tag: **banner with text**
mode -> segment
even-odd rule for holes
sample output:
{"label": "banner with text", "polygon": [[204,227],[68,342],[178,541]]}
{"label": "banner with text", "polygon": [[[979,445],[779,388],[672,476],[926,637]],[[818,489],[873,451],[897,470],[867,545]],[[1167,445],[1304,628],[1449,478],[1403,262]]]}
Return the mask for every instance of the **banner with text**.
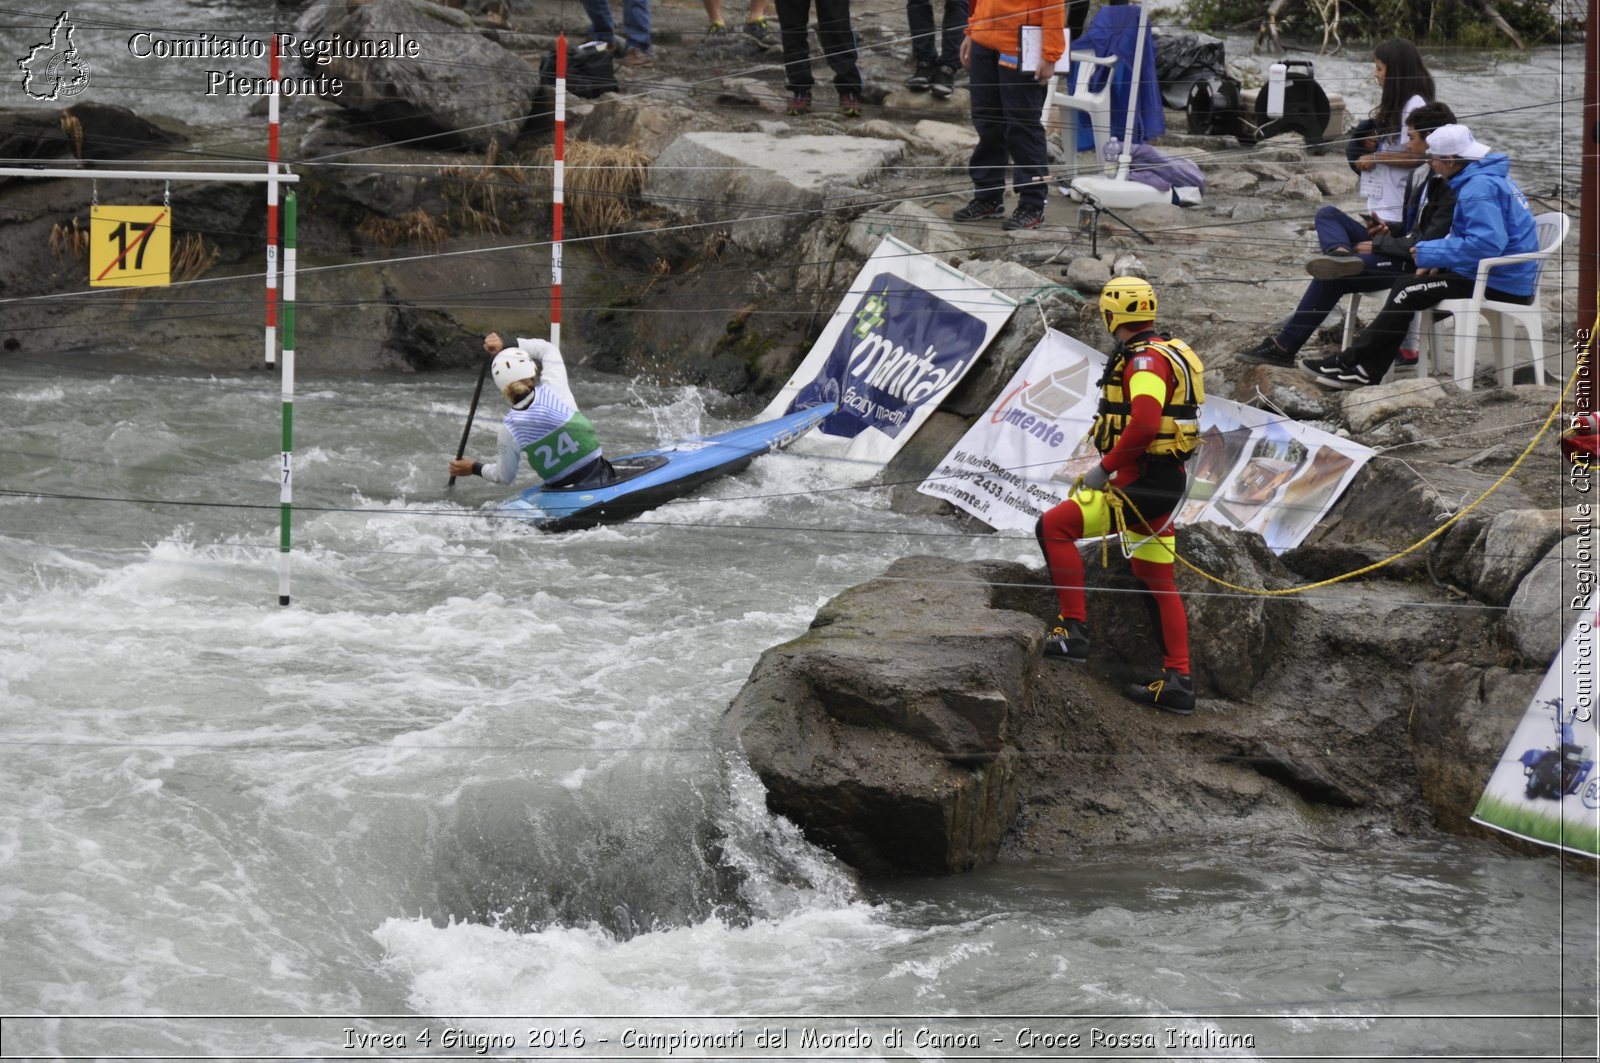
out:
{"label": "banner with text", "polygon": [[865,264],[805,360],[757,420],[768,420],[794,410],[836,401],[839,408],[789,450],[860,464],[843,475],[864,478],[873,474],[906,443],[967,372],[1015,309],[1014,300],[892,237],[886,237]]}
{"label": "banner with text", "polygon": [[[1580,599],[1585,608],[1550,667],[1492,775],[1472,817],[1475,821],[1533,842],[1600,858],[1600,781],[1595,778],[1595,761],[1600,735],[1595,705],[1596,628],[1600,626],[1600,615],[1588,607],[1588,593]],[[1583,535],[1568,538],[1576,551]]]}
{"label": "banner with text", "polygon": [[[1032,530],[1039,515],[1065,498],[1070,486],[1098,457],[1087,435],[1099,397],[1098,383],[1106,356],[1073,338],[1052,330],[1045,335],[995,402],[919,488],[920,492],[945,499],[1000,530]],[[1367,448],[1297,422],[1222,398],[1208,398],[1201,412],[1202,446],[1190,461],[1191,487],[1177,520],[1182,523],[1206,520],[1260,533],[1276,553],[1300,544],[1374,452]]]}

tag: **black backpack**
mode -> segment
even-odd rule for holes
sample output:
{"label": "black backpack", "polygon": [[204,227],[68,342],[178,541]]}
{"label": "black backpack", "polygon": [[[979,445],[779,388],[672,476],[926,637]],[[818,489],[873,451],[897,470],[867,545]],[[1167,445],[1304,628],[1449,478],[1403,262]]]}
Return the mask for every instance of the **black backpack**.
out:
{"label": "black backpack", "polygon": [[[607,92],[620,92],[620,86],[616,78],[612,49],[573,48],[569,45],[566,78],[568,91],[581,98],[595,98]],[[554,87],[556,80],[556,53],[552,49],[541,61],[540,74],[544,85]]]}

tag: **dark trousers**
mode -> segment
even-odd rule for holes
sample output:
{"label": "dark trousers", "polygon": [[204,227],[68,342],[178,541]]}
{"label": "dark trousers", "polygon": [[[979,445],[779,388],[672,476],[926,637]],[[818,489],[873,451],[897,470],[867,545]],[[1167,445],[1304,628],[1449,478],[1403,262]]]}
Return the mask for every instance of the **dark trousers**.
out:
{"label": "dark trousers", "polygon": [[[834,88],[842,96],[847,94],[860,97],[864,83],[857,64],[856,39],[851,23],[848,0],[814,0],[817,17],[817,35],[823,54],[834,75]],[[792,92],[809,91],[814,85],[807,28],[813,0],[775,0],[784,59],[786,86]]]}
{"label": "dark trousers", "polygon": [[[1476,278],[1446,272],[1424,276],[1406,275],[1395,280],[1383,307],[1358,338],[1353,347],[1341,353],[1340,360],[1345,366],[1365,365],[1372,381],[1380,380],[1395,360],[1414,313],[1437,306],[1442,300],[1471,298]],[[1512,295],[1488,287],[1486,297],[1496,300],[1529,305],[1535,297]]]}
{"label": "dark trousers", "polygon": [[979,138],[968,165],[977,199],[1003,201],[1006,185],[1009,158],[1012,186],[1022,204],[1043,210],[1048,194],[1048,155],[1041,114],[1048,89],[1032,75],[1000,64],[1000,53],[974,41],[970,47],[970,92],[973,122]]}
{"label": "dark trousers", "polygon": [[1335,207],[1323,206],[1316,213],[1314,223],[1321,250],[1326,253],[1339,248],[1351,251],[1356,244],[1371,239],[1366,226],[1361,222]]}
{"label": "dark trousers", "polygon": [[956,70],[960,67],[959,53],[969,12],[967,0],[944,0],[942,25],[936,42],[935,33],[934,8],[935,0],[907,0],[907,14],[909,30],[912,36],[912,53],[914,61],[919,64],[939,64]]}

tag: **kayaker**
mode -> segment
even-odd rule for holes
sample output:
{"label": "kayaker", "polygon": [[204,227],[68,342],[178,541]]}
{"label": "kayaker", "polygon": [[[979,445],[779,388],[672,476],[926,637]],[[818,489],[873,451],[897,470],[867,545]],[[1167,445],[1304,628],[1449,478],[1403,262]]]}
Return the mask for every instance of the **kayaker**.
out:
{"label": "kayaker", "polygon": [[495,383],[511,407],[498,430],[498,459],[492,464],[460,457],[449,462],[450,476],[476,475],[494,483],[510,485],[516,480],[522,454],[549,488],[596,487],[615,482],[618,474],[605,458],[593,424],[579,409],[569,387],[564,363],[557,347],[539,338],[520,338],[509,348],[499,333],[491,332],[484,338],[484,350],[494,358],[491,369]]}

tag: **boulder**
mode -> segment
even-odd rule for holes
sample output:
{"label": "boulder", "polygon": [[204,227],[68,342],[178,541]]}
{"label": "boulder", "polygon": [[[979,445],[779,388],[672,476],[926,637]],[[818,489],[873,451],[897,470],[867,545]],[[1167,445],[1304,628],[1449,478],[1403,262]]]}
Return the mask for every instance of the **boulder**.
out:
{"label": "boulder", "polygon": [[874,211],[863,214],[852,223],[847,238],[851,250],[864,259],[870,256],[885,235],[891,235],[918,249],[946,260],[968,252],[969,243],[958,234],[949,222],[916,203],[904,200],[886,212]]}
{"label": "boulder", "polygon": [[806,635],[764,653],[724,719],[724,736],[740,744],[768,791],[768,808],[795,821],[807,835],[865,873],[942,873],[969,869],[992,861],[1015,813],[1015,751],[1006,746],[1009,715],[1024,702],[1044,628],[1027,613],[996,607],[996,586],[1028,579],[1026,569],[1000,563],[969,565],[925,557],[901,559],[881,578],[845,591],[822,608]]}
{"label": "boulder", "polygon": [[1307,176],[1302,174],[1297,174],[1290,177],[1278,193],[1281,198],[1316,203],[1320,203],[1324,198],[1324,193],[1317,183]]}
{"label": "boulder", "polygon": [[1494,605],[1508,605],[1527,573],[1559,543],[1568,530],[1564,513],[1559,510],[1513,510],[1494,514],[1484,532],[1480,546],[1473,551],[1469,571],[1472,593],[1481,600]]}
{"label": "boulder", "polygon": [[[1521,657],[1535,666],[1546,666],[1560,651],[1571,624],[1578,614],[1571,609],[1576,597],[1581,605],[1583,596],[1575,593],[1576,582],[1572,579],[1574,555],[1582,546],[1583,537],[1576,536],[1556,542],[1522,578],[1506,610],[1504,621],[1507,636]],[[1589,545],[1589,572],[1593,571],[1593,550]],[[1592,592],[1593,582],[1586,585]]]}
{"label": "boulder", "polygon": [[301,58],[306,71],[343,81],[343,91],[326,98],[363,116],[396,140],[425,141],[429,146],[481,151],[493,143],[505,148],[517,139],[539,93],[539,72],[525,60],[481,34],[467,14],[426,0],[316,0],[300,17],[294,30],[300,40],[393,41],[408,40],[418,45],[418,55],[371,58],[332,57],[326,66],[318,66],[314,55]]}
{"label": "boulder", "polygon": [[597,108],[582,124],[582,139],[597,144],[632,147],[653,159],[659,156],[663,149],[680,135],[683,128],[694,121],[695,113],[688,107],[632,96],[620,96],[607,101],[606,106]]}
{"label": "boulder", "polygon": [[1360,434],[1391,418],[1410,410],[1431,408],[1446,397],[1442,388],[1432,377],[1420,380],[1408,378],[1391,380],[1372,386],[1343,392],[1342,407],[1345,420],[1353,432]]}
{"label": "boulder", "polygon": [[904,143],[848,136],[810,135],[779,137],[764,133],[696,131],[679,136],[657,157],[646,183],[644,199],[680,217],[728,225],[732,243],[751,252],[773,254],[787,247],[797,234],[815,227],[817,211],[845,205],[883,169],[905,155]]}
{"label": "boulder", "polygon": [[84,102],[59,110],[18,110],[5,112],[5,130],[0,135],[0,156],[13,160],[52,159],[69,157],[87,160],[117,160],[140,156],[184,142],[185,138],[141,117],[126,107],[116,105]]}
{"label": "boulder", "polygon": [[1078,291],[1098,294],[1112,278],[1111,268],[1099,259],[1086,256],[1072,258],[1064,274],[1067,284]]}

